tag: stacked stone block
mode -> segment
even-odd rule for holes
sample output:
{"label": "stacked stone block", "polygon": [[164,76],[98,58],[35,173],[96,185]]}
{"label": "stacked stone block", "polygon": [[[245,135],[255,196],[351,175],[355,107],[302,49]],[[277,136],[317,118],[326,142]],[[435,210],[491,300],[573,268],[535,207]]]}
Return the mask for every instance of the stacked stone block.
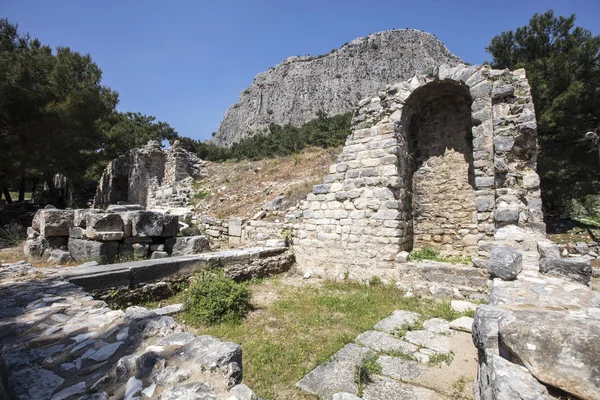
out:
{"label": "stacked stone block", "polygon": [[[486,66],[442,65],[434,73],[390,86],[374,97],[361,100],[353,119],[352,131],[336,164],[332,165],[322,184],[315,186],[302,205],[303,217],[297,226],[295,251],[301,268],[317,268],[329,275],[337,276],[348,270],[363,269],[381,275],[394,268],[395,257],[401,251],[426,246],[437,247],[443,255],[469,255],[488,258],[496,227],[515,223],[525,228],[542,230],[539,178],[535,172],[536,136],[535,116],[529,88],[524,71],[493,70]],[[467,105],[462,115],[433,113],[433,107],[440,108],[458,99]],[[456,138],[440,138],[447,141],[440,147],[435,135],[445,135],[454,118],[462,118]],[[457,174],[464,176],[454,185],[450,180]],[[427,178],[420,181],[428,183],[419,186],[419,174]],[[458,140],[464,132],[463,143]],[[420,163],[413,162],[420,157]]]}
{"label": "stacked stone block", "polygon": [[250,220],[243,226],[241,240],[242,244],[264,245],[271,240],[283,240],[288,239],[288,235],[292,234],[292,226],[290,223],[274,222],[255,220]]}
{"label": "stacked stone block", "polygon": [[72,260],[78,261],[93,260],[106,263],[136,259],[164,257],[169,254],[177,255],[194,254],[208,250],[209,246],[206,236],[176,237],[179,231],[179,223],[178,216],[153,211],[141,210],[139,205],[126,206],[111,207],[113,211],[103,212],[97,209],[79,210],[66,210],[48,209],[40,210],[36,215],[29,233],[29,238],[25,245],[25,253],[31,257],[46,257],[54,250],[60,249],[67,253]]}
{"label": "stacked stone block", "polygon": [[494,81],[492,93],[494,134],[494,159],[496,194],[495,222],[497,227],[509,225],[516,225],[522,227],[530,227],[541,232],[546,232],[541,209],[540,182],[539,176],[535,173],[537,149],[537,126],[535,115],[534,105],[531,98],[530,87],[525,77],[525,71],[521,69],[513,72],[505,72]]}

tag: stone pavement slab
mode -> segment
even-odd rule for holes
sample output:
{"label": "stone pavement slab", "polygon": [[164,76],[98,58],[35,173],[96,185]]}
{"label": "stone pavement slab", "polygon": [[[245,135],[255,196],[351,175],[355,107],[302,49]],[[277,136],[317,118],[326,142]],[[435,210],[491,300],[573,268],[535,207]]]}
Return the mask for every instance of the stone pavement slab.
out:
{"label": "stone pavement slab", "polygon": [[358,385],[354,382],[355,372],[355,366],[359,364],[365,356],[375,353],[368,348],[354,344],[347,344],[330,359],[309,373],[297,383],[297,387],[310,393],[329,399],[336,393],[343,392],[354,394],[358,393]]}

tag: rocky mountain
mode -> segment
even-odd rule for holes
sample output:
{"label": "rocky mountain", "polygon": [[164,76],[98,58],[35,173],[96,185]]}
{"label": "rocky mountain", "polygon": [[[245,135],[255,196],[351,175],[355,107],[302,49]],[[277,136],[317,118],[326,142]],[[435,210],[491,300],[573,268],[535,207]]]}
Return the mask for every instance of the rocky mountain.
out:
{"label": "rocky mountain", "polygon": [[251,85],[241,93],[238,102],[228,108],[212,142],[220,146],[228,146],[248,136],[267,131],[270,123],[281,125],[290,124],[299,126],[316,117],[316,113],[321,109],[331,116],[351,111],[359,100],[380,90],[389,84],[408,79],[418,73],[423,73],[443,63],[454,65],[462,62],[458,57],[450,53],[441,41],[431,34],[419,30],[405,29],[385,31],[358,38],[327,54],[318,56],[292,56],[268,70],[258,74]]}

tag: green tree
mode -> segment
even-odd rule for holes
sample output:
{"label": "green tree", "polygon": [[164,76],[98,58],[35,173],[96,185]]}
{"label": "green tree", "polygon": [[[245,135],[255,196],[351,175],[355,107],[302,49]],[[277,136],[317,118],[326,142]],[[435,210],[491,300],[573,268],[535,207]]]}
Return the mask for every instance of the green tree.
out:
{"label": "green tree", "polygon": [[98,128],[101,135],[102,142],[97,153],[99,160],[87,171],[87,177],[97,180],[100,176],[106,166],[106,163],[124,154],[133,149],[144,145],[151,140],[155,140],[162,143],[165,139],[171,143],[180,138],[176,131],[167,122],[157,121],[155,117],[132,112],[119,112],[115,110],[105,117],[98,121]]}
{"label": "green tree", "polygon": [[152,139],[161,142],[165,140],[172,142],[179,138],[178,134],[168,123],[156,120],[156,117],[130,112],[119,112],[115,111],[106,118],[100,122],[105,142],[103,149],[105,158],[112,159],[124,154],[130,150],[142,146]]}
{"label": "green tree", "polygon": [[26,174],[36,173],[42,175],[57,201],[58,197],[53,182],[54,174],[61,173],[75,182],[99,156],[97,151],[102,145],[102,135],[99,129],[98,120],[112,113],[119,95],[100,83],[102,72],[89,56],[71,50],[67,47],[59,47],[54,53],[49,46],[43,46],[39,40],[18,34],[16,25],[10,24],[7,19],[0,19],[0,90],[2,94],[0,102],[0,145],[3,151],[3,156],[0,162],[0,182],[3,187],[7,181]]}
{"label": "green tree", "polygon": [[568,17],[555,17],[552,10],[545,13],[534,15],[527,26],[518,28],[514,31],[504,32],[493,38],[486,50],[493,56],[492,65],[496,68],[525,68],[531,86],[538,125],[540,152],[538,160],[538,171],[541,177],[542,193],[546,210],[552,212],[566,212],[565,207],[574,199],[583,200],[587,195],[600,193],[600,167],[596,149],[591,142],[584,139],[584,133],[597,127],[600,110],[600,37],[581,27],[575,27],[575,14]]}

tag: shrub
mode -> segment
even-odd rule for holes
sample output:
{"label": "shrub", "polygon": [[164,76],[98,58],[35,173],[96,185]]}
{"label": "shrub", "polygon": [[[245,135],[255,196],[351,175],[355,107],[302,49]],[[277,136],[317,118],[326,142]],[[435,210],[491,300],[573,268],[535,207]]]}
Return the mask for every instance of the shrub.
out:
{"label": "shrub", "polygon": [[196,324],[211,325],[223,322],[239,322],[251,308],[250,300],[251,298],[251,292],[245,284],[240,284],[225,276],[223,270],[211,269],[197,274],[190,286],[185,301],[185,316],[188,321]]}
{"label": "shrub", "polygon": [[377,276],[373,276],[369,279],[368,284],[369,282],[369,286],[378,286],[382,284],[382,283],[381,279]]}

